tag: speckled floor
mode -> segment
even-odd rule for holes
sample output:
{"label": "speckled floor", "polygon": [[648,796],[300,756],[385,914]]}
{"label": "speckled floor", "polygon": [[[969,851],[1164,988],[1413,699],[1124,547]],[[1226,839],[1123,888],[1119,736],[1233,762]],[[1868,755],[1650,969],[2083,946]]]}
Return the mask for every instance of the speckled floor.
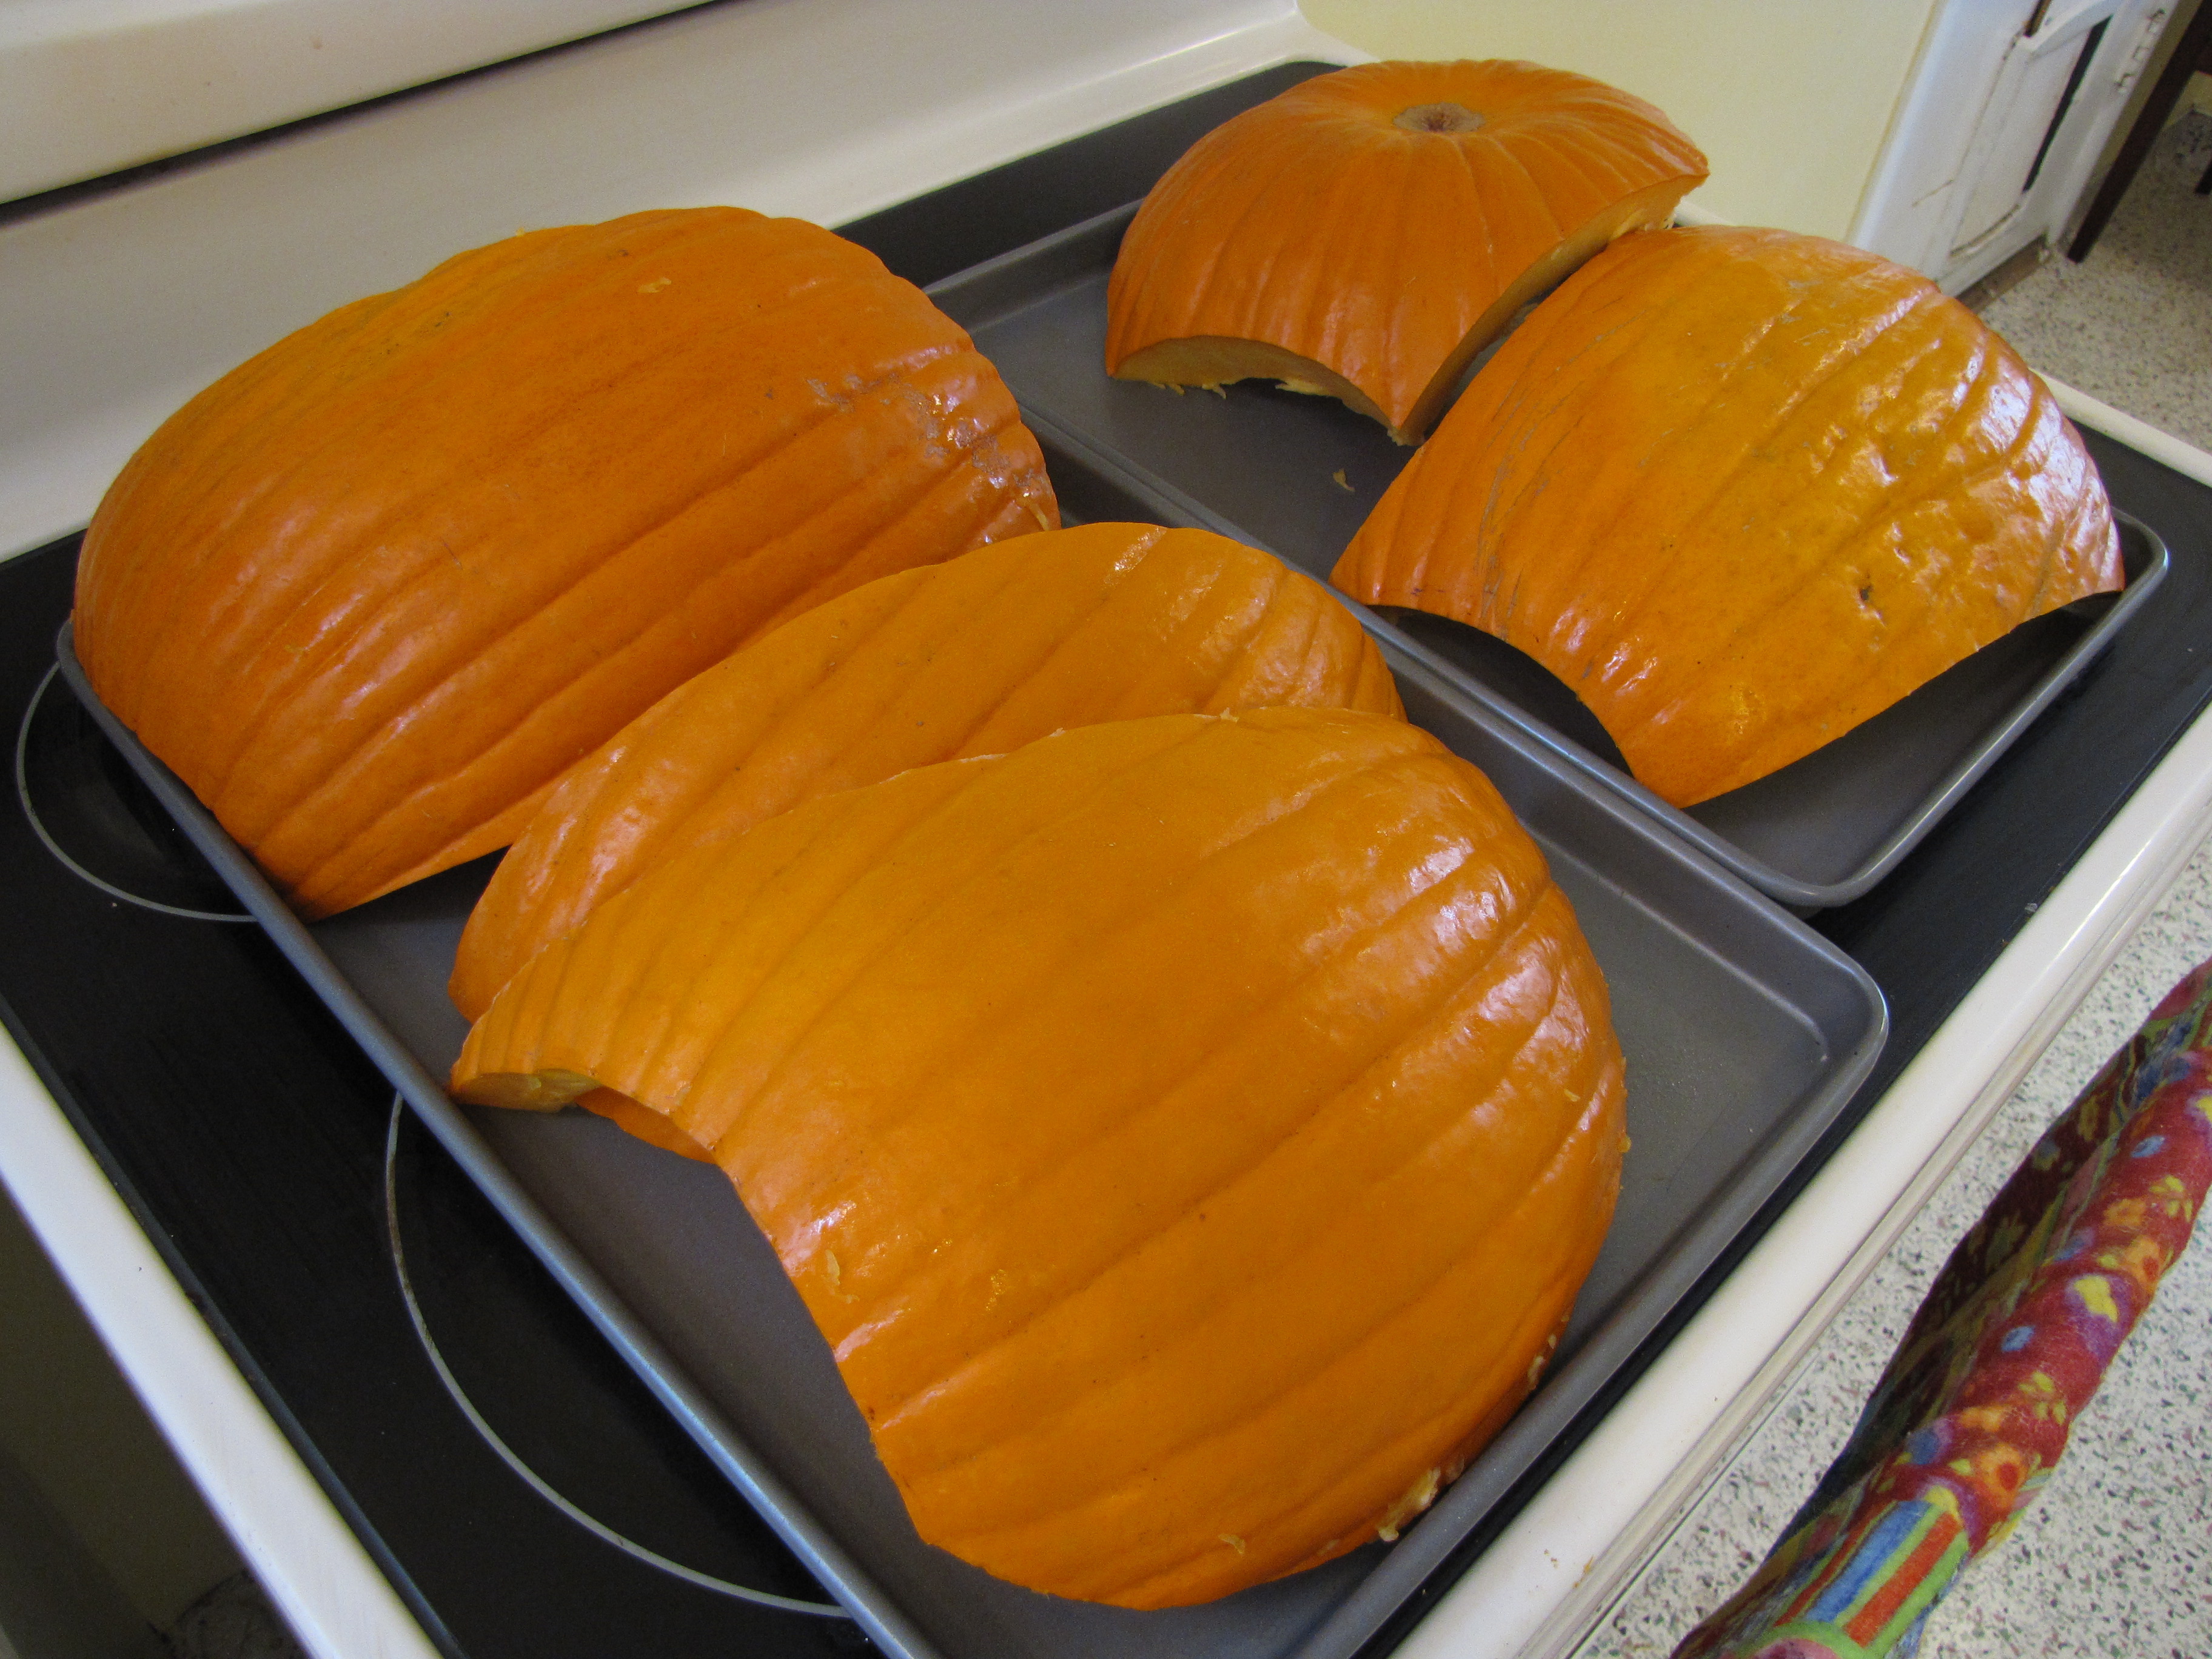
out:
{"label": "speckled floor", "polygon": [[2056,256],[1982,308],[1980,314],[2037,368],[2201,447],[2212,448],[2212,196],[2195,196],[2193,187],[2212,160],[2212,115],[2197,112],[2168,129],[2145,162],[2096,246],[2081,265]]}
{"label": "speckled floor", "polygon": [[[2200,1226],[2195,1247],[2177,1263],[2074,1431],[2065,1461],[2011,1537],[1968,1569],[1926,1627],[1923,1659],[2203,1659],[2212,1653],[2212,1231]],[[1834,1455],[1911,1315],[1954,1245],[2041,1133],[2183,972],[2212,953],[2212,848],[2200,853],[2014,1095],[1778,1395],[1773,1410],[1580,1652],[1580,1659],[1659,1659],[1750,1573]],[[2212,198],[2191,194],[2212,154],[2212,116],[2193,115],[2167,132],[2087,262],[2051,261],[1983,311],[2036,367],[2201,447],[2212,447]]]}
{"label": "speckled floor", "polygon": [[[1997,1659],[1997,1656],[2114,1656],[2118,1659],[2201,1659],[2212,1650],[2212,1250],[2202,1237],[2170,1273],[2075,1432],[2058,1471],[2010,1539],[1971,1566],[1929,1621],[1923,1659]],[[1918,1303],[1953,1247],[2043,1131],[2148,1013],[2163,991],[2212,951],[2212,848],[2201,851],[2008,1103],[1807,1358],[1771,1413],[1582,1652],[1584,1659],[1656,1659],[1747,1577],[1832,1460]]]}

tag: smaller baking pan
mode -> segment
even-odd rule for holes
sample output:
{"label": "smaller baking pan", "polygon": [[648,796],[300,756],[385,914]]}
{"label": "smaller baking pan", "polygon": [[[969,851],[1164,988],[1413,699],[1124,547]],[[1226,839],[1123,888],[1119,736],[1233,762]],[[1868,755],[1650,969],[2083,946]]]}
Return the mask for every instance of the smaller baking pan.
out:
{"label": "smaller baking pan", "polygon": [[[2124,592],[2093,597],[2024,624],[1831,744],[1762,780],[1685,811],[1666,803],[1629,775],[1609,738],[1568,688],[1525,654],[1459,623],[1413,612],[1387,611],[1380,632],[1553,752],[1560,763],[1649,815],[1770,896],[1802,911],[1833,906],[1863,895],[1893,868],[2144,604],[2166,571],[2166,549],[2149,529],[2121,514]],[[1380,426],[1334,402],[1247,380],[1212,394],[1113,380],[1103,373],[1106,283],[1133,203],[935,284],[931,296],[969,330],[1016,393],[1032,427],[1154,499],[1162,513],[1264,548],[1322,580],[1414,451],[1391,443]]]}

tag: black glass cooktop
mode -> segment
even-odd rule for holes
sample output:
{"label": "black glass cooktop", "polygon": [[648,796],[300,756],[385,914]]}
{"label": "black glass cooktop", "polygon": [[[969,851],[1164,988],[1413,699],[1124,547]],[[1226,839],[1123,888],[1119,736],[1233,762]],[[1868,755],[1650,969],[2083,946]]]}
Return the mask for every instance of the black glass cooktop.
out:
{"label": "black glass cooktop", "polygon": [[[611,1352],[427,1135],[395,1114],[392,1090],[203,866],[51,673],[54,633],[69,610],[75,537],[0,565],[0,718],[16,739],[13,795],[0,814],[0,1016],[282,1427],[441,1648],[474,1659],[837,1654],[867,1646],[848,1622],[813,1610],[821,1593]],[[2212,491],[2092,434],[2115,500],[2166,538],[2174,568],[2145,612],[1885,884],[1815,925],[1869,968],[1889,1000],[1894,1030],[1882,1062],[1830,1144],[1910,1060],[2212,693]],[[851,227],[903,273],[926,282],[1137,195],[1198,132],[1308,71],[1293,66],[1191,101]],[[1428,1589],[1438,1594],[1518,1505],[1509,1501]]]}

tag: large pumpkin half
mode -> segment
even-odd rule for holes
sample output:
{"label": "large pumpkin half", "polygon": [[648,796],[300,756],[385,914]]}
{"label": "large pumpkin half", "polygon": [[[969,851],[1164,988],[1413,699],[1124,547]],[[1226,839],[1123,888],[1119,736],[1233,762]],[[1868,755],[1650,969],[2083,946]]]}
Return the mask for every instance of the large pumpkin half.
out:
{"label": "large pumpkin half", "polygon": [[1848,246],[1779,231],[1716,227],[1653,232],[1618,241],[1544,301],[1503,345],[1389,491],[1336,566],[1335,584],[1369,603],[1413,607],[1465,621],[1528,653],[1578,694],[1615,740],[1634,775],[1665,799],[1686,805],[1753,781],[1843,734],[2023,621],[2124,580],[2108,501],[2092,460],[2047,389],[1999,337],[1918,274]]}
{"label": "large pumpkin half", "polygon": [[1109,285],[1107,370],[1118,377],[1182,386],[1269,377],[1294,390],[1335,396],[1412,444],[1429,429],[1468,364],[1519,309],[1624,231],[1666,223],[1680,198],[1705,179],[1705,156],[1653,106],[1589,77],[1516,61],[1369,64],[1315,77],[1224,124],[1193,147],[1150,192],[1122,242]]}
{"label": "large pumpkin half", "polygon": [[280,342],[194,398],[134,455],[100,505],[83,544],[75,644],[97,693],[188,784],[307,915],[330,913],[505,844],[566,769],[673,686],[784,618],[877,576],[1058,520],[1039,453],[997,374],[957,326],[867,252],[809,223],[704,208],[532,233],[457,257],[406,288],[353,303]]}
{"label": "large pumpkin half", "polygon": [[453,1079],[465,1099],[547,1108],[611,1085],[712,1147],[824,1334],[921,1536],[1012,1582],[1058,1595],[1149,1607],[1212,1598],[1395,1534],[1501,1424],[1538,1379],[1612,1213],[1623,1146],[1622,1066],[1601,975],[1540,853],[1481,775],[1417,728],[1372,714],[1278,708],[1087,726],[1001,757],[945,763],[813,802],[659,866],[530,962],[473,1029]]}
{"label": "large pumpkin half", "polygon": [[878,580],[798,617],[672,691],[573,769],[510,848],[471,916],[450,984],[455,1005],[471,1019],[538,948],[577,927],[597,903],[670,855],[744,830],[813,796],[881,781],[917,765],[1008,750],[1066,727],[1158,714],[1220,712],[1273,704],[1354,707],[1395,715],[1402,709],[1387,665],[1352,612],[1321,585],[1262,552],[1204,531],[1103,523],[1042,533]]}

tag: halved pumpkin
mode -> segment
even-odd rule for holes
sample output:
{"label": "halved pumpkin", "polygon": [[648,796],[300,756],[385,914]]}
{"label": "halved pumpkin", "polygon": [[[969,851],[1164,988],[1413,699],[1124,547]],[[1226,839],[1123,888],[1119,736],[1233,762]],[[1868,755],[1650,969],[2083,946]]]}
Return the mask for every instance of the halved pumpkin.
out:
{"label": "halved pumpkin", "polygon": [[1611,1216],[1623,1146],[1622,1067],[1601,976],[1540,853],[1481,775],[1416,727],[1368,713],[1273,708],[1092,725],[997,757],[949,762],[815,801],[660,866],[531,960],[473,1029],[452,1080],[464,1099],[544,1109],[611,1085],[713,1148],[820,1327],[921,1536],[1003,1577],[1048,1593],[1145,1607],[1206,1600],[1330,1558],[1409,1522],[1534,1388]]}
{"label": "halved pumpkin", "polygon": [[1002,752],[1066,727],[1155,714],[1214,713],[1275,703],[1402,711],[1387,665],[1352,614],[1324,587],[1266,554],[1207,532],[1097,523],[1043,534],[882,579],[817,608],[685,683],[616,734],[567,776],[508,852],[468,921],[450,988],[457,1006],[472,1019],[538,948],[578,926],[596,904],[666,857],[743,830],[805,799],[946,759]]}
{"label": "halved pumpkin", "polygon": [[1707,162],[1690,141],[1650,104],[1586,76],[1516,61],[1369,64],[1316,77],[1232,119],[1195,144],[1149,193],[1121,244],[1109,286],[1107,368],[1114,376],[1170,386],[1213,386],[1249,377],[1273,378],[1291,390],[1335,396],[1411,444],[1427,432],[1468,364],[1519,310],[1618,235],[1667,222],[1680,198],[1705,180]]}
{"label": "halved pumpkin", "polygon": [[959,328],[867,252],[811,224],[702,208],[526,234],[455,258],[406,288],[355,302],[287,337],[192,398],[134,455],[102,502],[86,538],[77,583],[76,646],[97,693],[186,782],[307,915],[337,910],[505,844],[566,769],[674,685],[782,620],[872,578],[1058,520],[1039,453],[1001,382]]}
{"label": "halved pumpkin", "polygon": [[1671,803],[1689,805],[1764,776],[1852,728],[2023,621],[2124,581],[2108,501],[2093,461],[2046,388],[2002,340],[1918,274],[1848,246],[1784,232],[1717,227],[1654,232],[1619,241],[1543,301],[1505,343],[1388,492],[1335,567],[1335,585],[1370,604],[1411,606],[1468,623],[1528,653],[1582,697],[1618,744],[1634,776]]}

